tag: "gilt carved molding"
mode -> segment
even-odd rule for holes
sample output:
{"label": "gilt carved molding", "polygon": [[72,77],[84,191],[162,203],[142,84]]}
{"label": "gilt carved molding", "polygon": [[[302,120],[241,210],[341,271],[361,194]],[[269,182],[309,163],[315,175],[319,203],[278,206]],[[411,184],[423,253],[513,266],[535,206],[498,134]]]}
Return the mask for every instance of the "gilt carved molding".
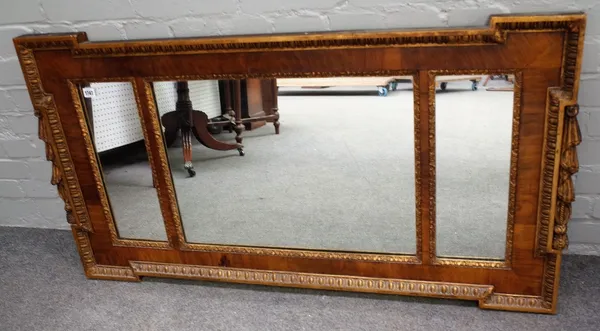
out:
{"label": "gilt carved molding", "polygon": [[[140,41],[135,44],[119,42],[88,42],[86,33],[66,34],[59,39],[50,42],[34,35],[29,40],[22,43],[24,47],[31,49],[71,49],[72,54],[77,57],[120,56],[141,56],[171,54],[193,54],[219,52],[247,52],[348,48],[385,47],[461,46],[492,45],[504,43],[509,32],[539,31],[566,31],[575,39],[585,24],[585,18],[580,14],[549,16],[534,15],[517,17],[491,16],[487,29],[475,30],[466,30],[452,29],[441,31],[398,31],[357,32],[340,36],[337,32],[283,35],[277,36],[257,36],[249,38],[231,37],[204,38],[189,40],[165,40],[160,45],[153,41]],[[569,75],[573,70],[565,76],[572,79],[575,75]]]}
{"label": "gilt carved molding", "polygon": [[185,278],[250,283],[268,285],[318,288],[334,290],[346,290],[407,295],[429,296],[471,300],[482,300],[492,294],[493,286],[483,285],[421,281],[333,275],[275,271],[238,269],[234,268],[212,267],[144,262],[137,262],[133,261],[130,265],[137,276],[171,276],[179,278]]}
{"label": "gilt carved molding", "polygon": [[422,262],[423,248],[423,228],[422,197],[423,181],[421,180],[422,176],[421,169],[421,146],[422,142],[421,133],[421,120],[420,81],[420,76],[417,71],[413,76],[412,80],[414,112],[413,118],[414,142],[414,158],[415,180],[415,208],[416,246],[416,257],[418,261]]}
{"label": "gilt carved molding", "polygon": [[[477,69],[467,70],[435,70],[429,71],[429,87],[428,91],[429,101],[428,110],[429,130],[428,134],[429,140],[429,220],[429,258],[434,264],[451,266],[506,269],[511,266],[513,250],[517,181],[519,149],[523,75],[520,70],[512,69],[491,70]],[[509,181],[508,207],[506,221],[507,225],[506,232],[505,258],[498,261],[481,261],[472,259],[452,258],[441,257],[436,254],[436,224],[437,220],[436,201],[436,104],[436,77],[451,75],[497,75],[499,74],[514,74],[513,93],[513,109],[511,137],[511,151]]]}
{"label": "gilt carved molding", "polygon": [[133,281],[140,281],[139,277],[135,275],[133,269],[128,266],[118,266],[100,265],[96,263],[90,241],[88,233],[74,228],[72,230],[80,255],[86,276],[95,279],[99,279]]}
{"label": "gilt carved molding", "polygon": [[517,295],[503,294],[499,293],[499,294],[494,293],[483,300],[479,300],[479,306],[486,309],[505,310],[520,311],[537,312],[546,313],[551,312],[549,308],[545,307],[543,298],[535,296]]}
{"label": "gilt carved molding", "polygon": [[480,308],[522,311],[524,310],[545,313],[551,312],[551,308],[546,305],[542,297],[534,296],[494,293],[494,287],[490,285],[467,284],[396,279],[304,273],[230,268],[132,261],[130,262],[133,272],[137,276],[168,277],[190,279],[247,283],[267,285],[361,292],[443,298],[478,301]]}
{"label": "gilt carved molding", "polygon": [[[91,136],[82,102],[80,98],[79,87],[73,81],[69,81],[68,83],[73,105],[76,113],[90,165],[100,200],[105,219],[108,226],[113,245],[117,246],[144,247],[162,249],[171,248],[168,242],[155,241],[135,239],[120,238],[116,225],[115,219],[113,215],[103,179],[101,173],[101,169]],[[123,78],[118,81],[129,81],[133,83],[131,78]],[[153,178],[156,178],[154,167],[152,167],[153,174]],[[145,147],[148,149],[147,142]],[[147,132],[144,130],[144,134]]]}
{"label": "gilt carved molding", "polygon": [[44,92],[33,51],[25,47],[18,46],[19,57],[34,109],[34,114],[39,120],[39,138],[45,143],[47,160],[52,161],[52,172],[51,183],[57,186],[59,195],[64,200],[67,220],[72,226],[85,231],[93,231],[85,203],[74,168],[53,96]]}
{"label": "gilt carved molding", "polygon": [[575,198],[574,187],[572,177],[579,169],[576,148],[581,142],[581,135],[577,119],[579,108],[577,104],[568,104],[573,94],[559,89],[551,89],[548,94],[548,106],[546,114],[546,128],[542,166],[542,178],[538,220],[537,249],[536,254],[557,253],[568,247],[567,225],[571,215],[571,205]]}
{"label": "gilt carved molding", "polygon": [[571,217],[571,205],[575,198],[574,187],[572,177],[578,171],[579,166],[576,148],[581,142],[581,134],[577,119],[577,115],[579,112],[579,105],[565,106],[565,115],[563,127],[558,182],[556,201],[556,209],[554,219],[553,236],[552,249],[560,251],[568,247],[567,224]]}

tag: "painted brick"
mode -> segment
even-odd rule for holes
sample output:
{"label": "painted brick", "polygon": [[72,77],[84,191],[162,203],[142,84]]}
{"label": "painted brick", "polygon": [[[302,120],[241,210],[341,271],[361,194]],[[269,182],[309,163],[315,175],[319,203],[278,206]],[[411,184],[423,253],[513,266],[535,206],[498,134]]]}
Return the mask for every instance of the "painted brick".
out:
{"label": "painted brick", "polygon": [[274,28],[276,33],[301,32],[320,31],[324,31],[328,30],[328,26],[325,19],[317,16],[295,16],[291,17],[279,17],[273,21]]}
{"label": "painted brick", "polygon": [[[585,140],[578,146],[578,151],[579,161],[581,165],[600,165],[600,141],[595,141]],[[600,189],[596,189],[597,194]]]}
{"label": "painted brick", "polygon": [[166,38],[171,36],[169,27],[165,24],[161,23],[149,22],[131,22],[123,25],[127,39],[141,39],[162,38]]}
{"label": "painted brick", "polygon": [[597,244],[600,236],[600,228],[597,220],[582,220],[574,219],[569,222],[568,231],[569,240],[571,244],[586,243],[593,243]]}
{"label": "painted brick", "polygon": [[193,37],[211,35],[219,35],[219,29],[216,24],[208,26],[205,20],[199,19],[186,19],[182,20],[179,20],[169,25],[171,30],[172,30],[175,37]]}
{"label": "painted brick", "polygon": [[577,117],[579,124],[580,130],[582,137],[588,137],[589,135],[588,131],[588,127],[590,120],[590,116],[589,112],[586,111],[586,107],[582,107]]}
{"label": "painted brick", "polygon": [[334,31],[347,29],[350,30],[373,29],[382,29],[386,27],[384,22],[385,16],[378,14],[364,14],[354,13],[352,14],[334,14],[328,15],[330,23],[330,28]]}
{"label": "painted brick", "polygon": [[2,210],[2,218],[3,224],[15,226],[25,226],[28,224],[27,219],[29,215],[36,213],[35,203],[32,201],[23,200],[7,199],[0,198],[0,210]]}
{"label": "painted brick", "polygon": [[597,6],[598,2],[596,2],[594,6],[590,7],[590,9],[586,10],[587,17],[586,26],[586,31],[591,35],[596,34],[596,35],[600,34],[600,6]]}
{"label": "painted brick", "polygon": [[42,11],[39,5],[38,1],[11,1],[9,6],[6,2],[2,5],[3,8],[0,12],[0,21],[3,24],[24,23],[42,21],[45,19],[42,14]]}
{"label": "painted brick", "polygon": [[0,113],[3,113],[14,112],[15,105],[11,100],[9,95],[7,91],[0,91]]}
{"label": "painted brick", "polygon": [[56,188],[52,186],[49,182],[44,181],[32,180],[25,180],[20,183],[27,197],[34,198],[54,198],[58,197],[58,194]]}
{"label": "painted brick", "polygon": [[15,48],[12,40],[13,38],[24,34],[28,34],[33,32],[33,30],[25,27],[10,27],[4,28],[0,27],[0,57],[5,58],[13,57],[17,56]]}
{"label": "painted brick", "polygon": [[52,165],[50,161],[39,159],[41,160],[28,160],[28,165],[30,170],[31,178],[40,180],[49,183],[51,177],[52,171]]}
{"label": "painted brick", "polygon": [[[226,35],[239,34],[261,34],[272,33],[273,29],[273,24],[263,17],[248,16],[244,15],[225,20],[219,19],[215,21],[207,21],[207,27],[217,26],[220,34]],[[212,31],[213,27],[207,31]]]}
{"label": "painted brick", "polygon": [[415,7],[411,7],[403,8],[399,11],[390,13],[385,15],[384,22],[386,28],[394,29],[407,28],[419,28],[442,27],[446,26],[447,14],[438,10],[434,7],[426,6],[417,6]]}
{"label": "painted brick", "polygon": [[10,58],[9,60],[1,61],[0,59],[0,86],[5,85],[24,85],[25,83],[23,75],[17,58]]}
{"label": "painted brick", "polygon": [[[115,20],[117,19],[132,18],[137,17],[132,7],[128,0],[97,1],[91,0],[84,1],[60,0],[42,0],[41,2],[46,14],[51,21],[88,21],[97,20],[102,21],[108,18]],[[160,8],[168,7],[163,5]]]}
{"label": "painted brick", "polygon": [[[370,0],[348,0],[349,5],[352,6],[368,8],[381,7],[387,7],[389,6],[398,4],[399,1],[395,0],[380,0],[376,1]],[[421,3],[433,2],[434,1],[421,0],[423,1],[418,1]]]}
{"label": "painted brick", "polygon": [[561,0],[546,0],[542,1],[515,1],[512,5],[508,6],[511,12],[516,13],[533,13],[554,12],[565,11],[572,12],[576,9],[573,7],[572,2]]}
{"label": "painted brick", "polygon": [[38,134],[38,119],[33,115],[25,115],[23,116],[10,116],[8,119],[13,131],[18,134]]}
{"label": "painted brick", "polygon": [[599,72],[600,66],[600,41],[598,37],[594,37],[586,36],[586,41],[584,45],[584,52],[582,66],[582,72],[587,73],[595,73]]}
{"label": "painted brick", "polygon": [[29,178],[31,174],[29,168],[27,161],[5,160],[0,160],[0,179],[22,179]]}
{"label": "painted brick", "polygon": [[1,181],[0,179],[0,193],[2,197],[15,198],[21,198],[25,197],[25,193],[24,192],[21,188],[19,184],[19,181],[15,180],[6,180],[2,179]]}
{"label": "painted brick", "polygon": [[600,200],[597,200],[594,205],[592,216],[595,218],[600,219]]}
{"label": "painted brick", "polygon": [[66,24],[54,24],[50,25],[37,25],[32,27],[35,33],[56,33],[73,32],[77,32],[77,30],[74,26]]}
{"label": "painted brick", "polygon": [[594,136],[600,136],[600,112],[590,112],[587,119],[586,126],[586,131],[587,135]]}
{"label": "painted brick", "polygon": [[0,141],[9,140],[13,140],[20,139],[19,135],[14,132],[9,122],[9,120],[10,116],[0,116]]}
{"label": "painted brick", "polygon": [[597,194],[600,189],[600,173],[584,171],[580,171],[576,176],[575,182],[576,186],[576,192],[579,194]]}
{"label": "painted brick", "polygon": [[[44,217],[43,218],[44,223],[42,227],[49,227],[62,229],[66,229],[70,228],[70,227],[66,219],[66,213],[64,207],[64,202],[60,199],[48,199],[40,198],[35,200],[35,206],[28,206]],[[53,187],[55,191],[56,191],[56,187]],[[32,201],[35,199],[29,199]]]}
{"label": "painted brick", "polygon": [[116,24],[110,23],[92,23],[90,24],[78,25],[77,30],[86,32],[89,40],[94,41],[101,41],[120,40],[124,39],[124,34]]}
{"label": "painted brick", "polygon": [[496,6],[496,8],[489,7],[487,8],[459,8],[448,11],[448,25],[451,26],[479,27],[488,25],[490,15],[506,13],[510,12],[507,7],[501,6]]}
{"label": "painted brick", "polygon": [[572,205],[572,218],[584,218],[588,217],[591,213],[593,204],[593,199],[589,197],[585,196],[578,195]]}
{"label": "painted brick", "polygon": [[43,147],[43,143],[36,144],[30,140],[22,139],[18,140],[0,141],[0,143],[8,156],[12,158],[40,157],[45,153],[43,149],[40,151],[39,145]]}
{"label": "painted brick", "polygon": [[25,112],[29,112],[33,113],[33,107],[29,93],[27,89],[15,89],[7,91],[7,93],[11,100],[18,110]]}
{"label": "painted brick", "polygon": [[178,18],[184,16],[204,16],[209,14],[228,13],[235,13],[238,5],[236,0],[202,1],[176,0],[130,0],[136,12],[140,17],[155,18]]}
{"label": "painted brick", "polygon": [[29,138],[35,148],[35,149],[38,154],[31,157],[34,158],[41,158],[46,159],[46,145],[43,141],[39,139],[37,135],[31,135]]}
{"label": "painted brick", "polygon": [[340,0],[313,0],[291,1],[269,0],[241,0],[241,10],[246,13],[257,14],[277,11],[281,12],[294,10],[309,9],[313,11],[317,10],[330,9],[334,8],[339,1]]}
{"label": "painted brick", "polygon": [[597,79],[588,79],[580,81],[580,88],[578,97],[578,101],[581,106],[596,106],[600,105],[600,100],[598,100],[598,91],[600,91],[600,77],[593,77]]}

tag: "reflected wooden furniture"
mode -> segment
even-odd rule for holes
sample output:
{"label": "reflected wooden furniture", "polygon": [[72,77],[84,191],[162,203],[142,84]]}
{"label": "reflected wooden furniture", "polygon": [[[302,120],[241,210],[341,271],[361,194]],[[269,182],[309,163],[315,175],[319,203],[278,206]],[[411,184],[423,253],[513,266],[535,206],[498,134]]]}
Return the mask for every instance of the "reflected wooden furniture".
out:
{"label": "reflected wooden furniture", "polygon": [[[249,78],[241,81],[241,119],[260,118],[262,119],[251,121],[244,121],[245,130],[252,130],[264,126],[266,123],[274,121],[274,116],[265,117],[273,114],[273,102],[277,102],[277,96],[272,87],[273,79],[259,79]],[[223,113],[227,115],[225,95],[225,90],[228,80],[221,80],[219,83]]]}
{"label": "reflected wooden furniture", "polygon": [[[203,145],[209,148],[223,151],[237,149],[240,155],[244,156],[243,147],[241,140],[235,144],[226,143],[216,140],[208,130],[209,119],[205,112],[198,110],[194,110],[189,94],[188,81],[178,81],[176,84],[177,93],[176,110],[165,113],[161,118],[161,122],[165,129],[164,134],[166,146],[170,148],[176,140],[178,136],[181,136],[184,161],[184,167],[191,178],[197,174],[193,168],[192,157],[192,134]],[[239,107],[232,114],[240,113]]]}
{"label": "reflected wooden furniture", "polygon": [[480,75],[446,75],[444,76],[436,76],[436,82],[437,86],[442,90],[446,90],[447,86],[449,82],[466,81],[471,81],[471,90],[475,91],[479,87],[477,87],[479,82],[483,77]]}
{"label": "reflected wooden furniture", "polygon": [[[276,135],[280,133],[280,128],[277,92],[278,90],[274,79],[264,80],[248,79],[244,82],[241,80],[223,80],[221,85],[223,88],[223,100],[225,112],[228,116],[229,120],[209,122],[213,126],[227,126],[236,132],[236,140],[238,144],[242,144],[242,132],[247,129],[252,129],[262,126],[266,122],[272,122],[274,126]],[[243,149],[239,154],[244,155]]]}
{"label": "reflected wooden furniture", "polygon": [[337,87],[352,86],[369,87],[373,86],[377,88],[380,96],[388,96],[389,91],[396,90],[398,80],[408,80],[412,79],[412,76],[394,76],[390,77],[341,77],[321,78],[323,77],[306,79],[290,78],[277,79],[277,85],[280,87],[292,87],[315,88]]}
{"label": "reflected wooden furniture", "polygon": [[[487,87],[486,90],[489,91],[507,91],[509,92],[514,91],[514,87],[515,79],[514,75],[502,75],[501,77],[507,81],[509,83],[513,85],[509,86],[497,86]],[[490,75],[486,77],[486,79],[482,85],[485,87],[492,76]]]}
{"label": "reflected wooden furniture", "polygon": [[509,82],[514,82],[514,76],[510,75],[502,74],[504,75],[487,75],[482,84],[482,86],[487,86],[489,80],[499,79],[508,81]]}
{"label": "reflected wooden furniture", "polygon": [[[390,77],[350,77],[312,78],[308,79],[294,78],[277,79],[277,85],[281,87],[323,88],[332,87],[345,87],[349,86],[360,87],[369,87],[373,86],[377,87],[380,96],[387,96],[389,91],[396,90],[398,81],[403,80],[412,80],[413,76],[394,76]],[[447,75],[436,77],[437,87],[445,90],[449,82],[464,81],[471,81],[471,90],[477,90],[477,86],[482,77],[479,75]]]}
{"label": "reflected wooden furniture", "polygon": [[[488,28],[438,30],[331,33],[145,41],[89,42],[85,33],[16,37],[14,42],[36,114],[40,118],[39,135],[46,142],[47,158],[53,162],[52,183],[58,186],[87,278],[138,281],[147,276],[180,278],[458,299],[476,301],[481,308],[546,313],[556,313],[562,251],[567,245],[567,228],[574,197],[572,175],[578,171],[576,147],[581,141],[577,120],[577,99],[586,17],[582,14],[540,16],[492,16]],[[335,77],[342,76],[413,76],[415,159],[415,239],[416,253],[411,255],[245,246],[194,243],[186,241],[151,86],[154,80],[209,79],[234,80],[237,94],[240,79],[252,78]],[[515,76],[515,91],[513,127],[511,183],[517,189],[507,211],[507,255],[501,260],[438,257],[436,249],[436,77],[452,75],[492,75],[510,74]],[[133,85],[150,149],[149,160],[157,180],[157,189],[168,241],[156,241],[121,238],[115,230],[114,221],[79,94],[80,84],[90,81],[128,81]],[[235,119],[236,129],[244,125],[240,115]],[[276,102],[272,113],[278,114]],[[277,130],[277,114],[273,119]]]}

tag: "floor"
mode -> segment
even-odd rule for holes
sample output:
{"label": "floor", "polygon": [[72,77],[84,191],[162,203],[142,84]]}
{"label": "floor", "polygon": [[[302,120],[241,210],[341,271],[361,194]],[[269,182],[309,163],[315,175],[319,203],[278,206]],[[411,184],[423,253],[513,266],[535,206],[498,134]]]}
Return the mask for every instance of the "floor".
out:
{"label": "floor", "polygon": [[297,289],[191,281],[147,279],[140,283],[88,280],[84,277],[79,257],[70,231],[0,227],[0,330],[52,331],[119,330],[258,330],[364,330],[368,331],[403,330],[525,330],[530,331],[571,330],[576,331],[597,330],[600,323],[600,256],[565,255],[561,272],[558,316],[480,310],[475,302]]}
{"label": "floor", "polygon": [[[412,84],[401,84],[386,97],[379,97],[375,88],[369,91],[351,87],[310,90],[287,88],[280,90],[281,134],[276,136],[271,125],[244,133],[245,157],[239,157],[236,151],[225,152],[210,150],[196,143],[193,153],[197,176],[189,179],[184,169],[181,150],[176,146],[168,150],[180,210],[187,241],[205,243],[414,254],[416,250],[413,112]],[[438,93],[436,104],[437,128],[437,208],[438,254],[445,256],[469,256],[503,259],[505,249],[513,94],[509,92],[470,91],[471,82],[449,83],[447,91]],[[166,239],[156,193],[152,186],[151,172],[144,154],[123,165],[104,167],[105,179],[121,237],[162,240]],[[233,139],[231,134],[221,134],[218,139]]]}

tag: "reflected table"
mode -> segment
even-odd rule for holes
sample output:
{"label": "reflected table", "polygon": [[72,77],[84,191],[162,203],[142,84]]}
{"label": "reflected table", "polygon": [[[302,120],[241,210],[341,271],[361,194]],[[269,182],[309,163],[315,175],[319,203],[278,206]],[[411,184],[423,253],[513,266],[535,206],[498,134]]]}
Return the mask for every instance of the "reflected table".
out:
{"label": "reflected table", "polygon": [[[184,167],[187,171],[190,177],[195,176],[192,160],[192,147],[191,134],[203,145],[209,148],[223,151],[237,149],[242,157],[244,154],[241,140],[234,144],[226,143],[215,139],[208,130],[209,119],[205,112],[198,110],[194,110],[189,95],[188,81],[180,81],[176,83],[177,87],[177,98],[175,110],[164,114],[161,118],[162,123],[165,129],[165,140],[167,147],[171,147],[176,140],[179,132],[181,132],[184,160]],[[239,114],[239,107],[233,112]]]}

